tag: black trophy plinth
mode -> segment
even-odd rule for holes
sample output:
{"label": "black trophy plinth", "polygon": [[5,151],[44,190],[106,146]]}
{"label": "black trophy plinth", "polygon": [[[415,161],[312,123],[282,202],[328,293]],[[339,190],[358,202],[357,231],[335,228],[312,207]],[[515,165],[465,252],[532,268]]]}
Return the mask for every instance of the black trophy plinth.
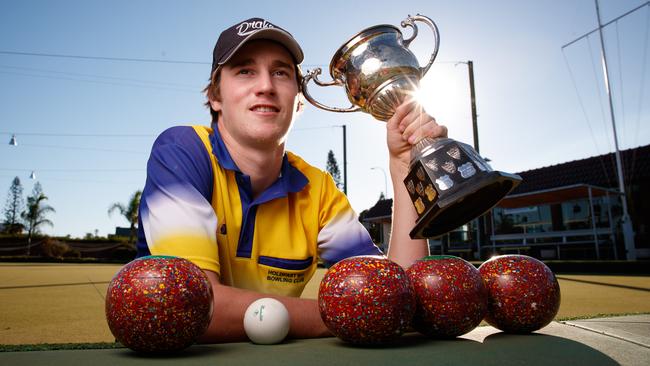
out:
{"label": "black trophy plinth", "polygon": [[490,209],[520,183],[522,179],[519,175],[495,171],[485,162],[471,146],[451,139],[426,139],[418,143],[414,148],[409,174],[404,181],[418,215],[415,226],[410,233],[410,238],[430,238],[442,235],[472,220]]}

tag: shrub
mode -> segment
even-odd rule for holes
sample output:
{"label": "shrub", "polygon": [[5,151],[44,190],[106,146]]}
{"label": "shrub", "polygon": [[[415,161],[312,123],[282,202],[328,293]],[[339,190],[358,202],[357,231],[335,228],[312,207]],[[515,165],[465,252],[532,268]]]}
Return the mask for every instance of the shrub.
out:
{"label": "shrub", "polygon": [[42,250],[43,254],[47,257],[53,258],[62,259],[66,257],[71,257],[80,258],[81,256],[80,252],[64,242],[59,241],[55,239],[50,238],[46,238],[43,242],[42,246]]}

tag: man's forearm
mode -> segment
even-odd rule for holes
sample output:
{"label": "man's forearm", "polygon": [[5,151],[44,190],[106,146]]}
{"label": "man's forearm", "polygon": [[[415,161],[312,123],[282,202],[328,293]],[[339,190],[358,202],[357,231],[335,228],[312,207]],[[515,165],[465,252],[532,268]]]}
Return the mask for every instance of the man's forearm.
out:
{"label": "man's forearm", "polygon": [[424,239],[420,239],[414,240],[410,238],[409,234],[414,225],[417,218],[417,214],[414,208],[407,190],[403,183],[403,179],[408,175],[408,166],[400,162],[391,161],[390,166],[391,178],[394,189],[393,204],[392,227],[388,255],[389,258],[400,265],[404,268],[408,268],[414,261],[429,254],[428,242]]}
{"label": "man's forearm", "polygon": [[244,314],[249,305],[257,299],[265,297],[272,297],[282,302],[288,310],[290,317],[290,325],[289,338],[308,338],[325,337],[331,335],[320,316],[316,300],[270,295],[252,291],[244,290],[220,284],[216,274],[206,270],[214,292],[214,304],[212,320],[207,330],[198,341],[204,343],[218,343],[248,341],[243,325]]}

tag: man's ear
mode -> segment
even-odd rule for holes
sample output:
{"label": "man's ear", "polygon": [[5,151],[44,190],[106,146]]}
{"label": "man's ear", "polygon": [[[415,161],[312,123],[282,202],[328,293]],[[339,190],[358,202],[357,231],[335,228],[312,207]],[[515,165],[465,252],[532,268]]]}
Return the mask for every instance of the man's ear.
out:
{"label": "man's ear", "polygon": [[221,111],[222,103],[218,100],[210,100],[209,102],[211,107],[215,112],[219,112]]}

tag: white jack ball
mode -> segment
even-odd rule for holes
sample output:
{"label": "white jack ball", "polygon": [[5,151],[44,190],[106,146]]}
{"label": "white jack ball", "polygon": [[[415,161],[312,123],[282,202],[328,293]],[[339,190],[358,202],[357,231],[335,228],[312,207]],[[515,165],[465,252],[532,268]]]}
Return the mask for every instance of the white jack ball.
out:
{"label": "white jack ball", "polygon": [[244,328],[248,337],[253,343],[260,344],[274,344],[282,342],[288,334],[290,325],[290,320],[288,311],[284,305],[278,300],[271,298],[261,298],[250,304],[245,313],[244,318]]}

